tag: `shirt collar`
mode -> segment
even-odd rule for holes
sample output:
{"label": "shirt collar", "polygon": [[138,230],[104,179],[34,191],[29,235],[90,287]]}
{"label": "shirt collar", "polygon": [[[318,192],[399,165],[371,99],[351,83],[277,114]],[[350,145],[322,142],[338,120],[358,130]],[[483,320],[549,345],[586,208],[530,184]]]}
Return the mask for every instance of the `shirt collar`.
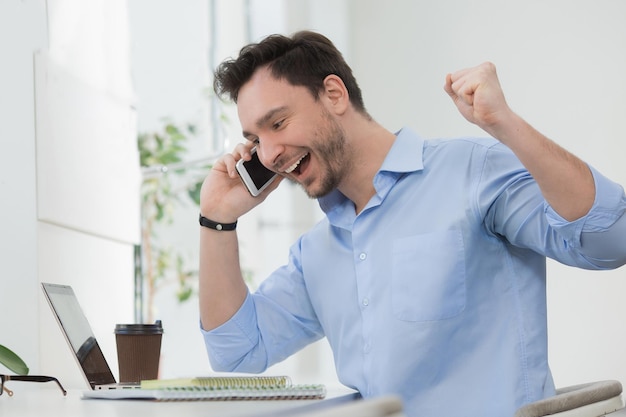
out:
{"label": "shirt collar", "polygon": [[396,139],[384,161],[379,172],[405,173],[409,172],[418,171],[423,169],[423,148],[424,140],[408,128],[402,128],[396,135]]}
{"label": "shirt collar", "polygon": [[[423,170],[423,150],[424,140],[411,130],[405,127],[396,133],[396,139],[393,144],[374,179],[375,184],[380,176],[384,173],[390,173],[393,175]],[[327,214],[345,204],[348,200],[342,193],[334,189],[331,193],[318,199],[321,209]]]}

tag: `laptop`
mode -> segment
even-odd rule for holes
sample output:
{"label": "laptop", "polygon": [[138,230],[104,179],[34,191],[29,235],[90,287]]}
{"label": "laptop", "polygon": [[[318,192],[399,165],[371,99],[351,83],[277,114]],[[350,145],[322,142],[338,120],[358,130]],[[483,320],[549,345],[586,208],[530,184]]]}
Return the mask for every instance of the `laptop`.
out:
{"label": "laptop", "polygon": [[139,384],[123,384],[117,382],[99,345],[93,333],[90,325],[71,286],[48,283],[42,283],[42,289],[65,338],[69,345],[83,375],[91,390],[105,390],[121,388],[138,388]]}

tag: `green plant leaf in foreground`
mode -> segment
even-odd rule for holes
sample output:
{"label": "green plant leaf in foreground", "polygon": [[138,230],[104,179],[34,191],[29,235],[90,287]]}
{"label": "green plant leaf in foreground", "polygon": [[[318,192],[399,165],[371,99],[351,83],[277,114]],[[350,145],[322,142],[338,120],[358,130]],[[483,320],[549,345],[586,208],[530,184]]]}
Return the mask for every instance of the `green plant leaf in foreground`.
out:
{"label": "green plant leaf in foreground", "polygon": [[9,349],[2,345],[0,345],[0,363],[5,366],[10,370],[20,375],[25,375],[29,373],[29,368],[21,358]]}

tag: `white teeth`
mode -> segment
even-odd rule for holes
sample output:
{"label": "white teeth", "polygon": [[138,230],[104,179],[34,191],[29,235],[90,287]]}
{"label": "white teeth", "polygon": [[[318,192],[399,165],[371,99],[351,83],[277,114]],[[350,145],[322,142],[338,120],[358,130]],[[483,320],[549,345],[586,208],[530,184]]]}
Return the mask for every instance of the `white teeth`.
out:
{"label": "white teeth", "polygon": [[302,156],[302,157],[286,170],[285,169],[285,173],[289,174],[290,173],[297,168],[297,167],[300,163],[308,154],[308,153]]}

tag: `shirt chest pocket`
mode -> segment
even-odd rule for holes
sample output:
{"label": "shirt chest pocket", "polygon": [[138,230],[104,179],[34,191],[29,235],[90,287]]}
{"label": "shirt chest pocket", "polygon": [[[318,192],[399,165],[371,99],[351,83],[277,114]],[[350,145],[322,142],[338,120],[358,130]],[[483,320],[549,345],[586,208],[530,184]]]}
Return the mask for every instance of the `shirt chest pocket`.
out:
{"label": "shirt chest pocket", "polygon": [[432,321],[448,319],[460,314],[465,307],[466,299],[464,248],[462,235],[461,231],[453,230],[411,236],[395,240],[393,246],[392,287],[391,293],[393,314],[399,319],[405,321]]}

